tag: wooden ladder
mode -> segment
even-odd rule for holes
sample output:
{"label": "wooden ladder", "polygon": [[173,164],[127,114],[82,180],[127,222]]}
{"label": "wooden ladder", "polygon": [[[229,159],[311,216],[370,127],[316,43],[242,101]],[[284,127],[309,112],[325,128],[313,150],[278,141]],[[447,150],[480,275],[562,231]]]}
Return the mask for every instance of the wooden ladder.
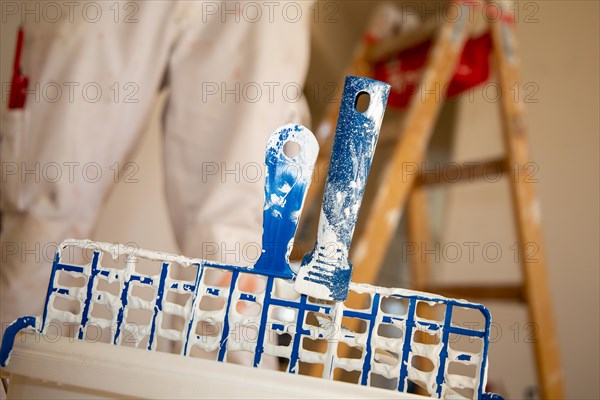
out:
{"label": "wooden ladder", "polygon": [[[490,167],[509,175],[520,255],[528,254],[528,246],[535,244],[537,250],[536,257],[521,257],[522,283],[515,286],[497,286],[431,287],[430,282],[430,267],[426,259],[417,254],[409,258],[412,288],[458,298],[519,301],[527,307],[530,321],[536,325],[540,333],[534,342],[537,373],[541,398],[548,399],[563,398],[563,380],[539,219],[539,207],[533,183],[523,179],[530,161],[523,102],[504,94],[500,103],[505,155],[502,159],[470,164],[478,167],[463,167],[459,176],[480,179]],[[364,218],[364,226],[359,228],[352,247],[354,251],[351,258],[354,268],[352,282],[375,284],[391,241],[398,228],[399,218],[390,220],[389,215],[400,215],[406,203],[408,240],[413,243],[431,243],[426,205],[427,189],[433,183],[423,175],[404,174],[405,179],[400,179],[404,165],[421,166],[443,101],[437,96],[419,96],[415,94],[412,98],[393,150],[380,176],[370,178],[378,181],[378,188]],[[432,37],[433,44],[429,54],[421,84],[425,88],[444,88],[451,80],[473,22],[467,20],[468,11],[463,10],[462,16],[455,20],[448,19],[436,24],[427,22],[411,33],[383,39],[373,44],[363,43],[358,48],[348,73],[353,75],[372,76],[372,65]],[[520,83],[519,55],[513,24],[505,18],[488,18],[496,69],[501,93],[510,93],[513,86]],[[322,194],[333,137],[331,133],[319,137],[321,149],[317,163],[316,177],[307,198],[307,210]],[[326,121],[331,128],[336,126],[339,99],[327,110]],[[349,298],[346,304],[353,308],[364,308],[358,299]],[[462,1],[456,1],[459,7],[466,6]]]}

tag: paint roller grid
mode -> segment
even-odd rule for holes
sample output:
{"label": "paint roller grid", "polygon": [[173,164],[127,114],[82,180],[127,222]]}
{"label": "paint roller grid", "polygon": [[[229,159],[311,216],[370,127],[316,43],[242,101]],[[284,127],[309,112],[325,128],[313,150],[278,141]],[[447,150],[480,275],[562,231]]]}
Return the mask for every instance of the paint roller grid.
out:
{"label": "paint roller grid", "polygon": [[[235,289],[231,295],[208,287],[206,291],[215,297],[222,297],[222,302],[218,309],[223,317],[222,323],[228,322],[227,334],[222,333],[222,338],[226,337],[226,341],[220,343],[219,348],[224,352],[219,355],[219,359],[226,359],[226,354],[232,351],[241,350],[255,354],[255,363],[260,364],[260,356],[256,357],[257,353],[287,358],[289,372],[302,373],[302,363],[323,363],[323,356],[320,351],[315,352],[305,349],[310,341],[317,341],[324,337],[323,330],[315,324],[316,317],[310,313],[317,312],[321,315],[328,315],[330,307],[321,305],[309,300],[304,296],[282,296],[277,288],[287,284],[291,287],[292,283],[277,279],[277,285],[272,284],[273,278],[262,277],[258,279],[265,279],[268,283],[270,290],[259,289],[254,291],[260,294],[244,292],[239,289],[243,286],[236,283],[241,281],[236,279]],[[279,343],[278,338],[285,335],[290,339],[289,343]],[[310,324],[306,322],[306,316],[313,318]],[[236,323],[233,332],[231,322]],[[243,338],[241,342],[234,339]],[[293,301],[294,297],[301,301]],[[226,319],[223,314],[228,314]]]}
{"label": "paint roller grid", "polygon": [[[430,394],[436,394],[443,397],[470,398],[479,398],[483,390],[480,374],[485,368],[485,362],[487,358],[487,341],[482,340],[489,333],[490,319],[489,312],[481,306],[459,301],[447,300],[446,304],[447,308],[444,317],[444,323],[441,327],[442,339],[436,347],[437,352],[428,356],[428,361],[434,365],[433,370],[439,372],[433,383],[429,374],[427,385]],[[485,329],[479,329],[475,326],[471,326],[472,329],[466,329],[456,321],[459,314],[477,316]],[[420,370],[424,369],[421,361],[421,368],[412,370],[411,380],[416,383],[423,383],[423,374]],[[469,349],[472,353],[465,351],[458,352],[453,349],[457,340],[470,343]],[[470,365],[466,374],[462,369],[449,368],[458,362],[460,364]],[[424,345],[417,345],[415,353],[422,353],[418,350],[424,350]],[[422,324],[431,328],[435,329],[434,324]],[[473,367],[475,371],[475,377],[471,376]],[[414,353],[413,357],[420,357]],[[421,375],[415,377],[416,373]],[[436,388],[434,392],[430,389]]]}
{"label": "paint roller grid", "polygon": [[191,342],[193,346],[208,352],[214,351],[218,349],[226,312],[225,307],[228,296],[228,289],[222,286],[214,286],[208,283],[220,284],[219,280],[213,277],[219,274],[211,268],[205,268],[199,288],[199,297],[191,325],[195,326],[193,332],[194,336]]}
{"label": "paint roller grid", "polygon": [[[160,272],[162,263],[136,257],[135,254],[125,254],[121,260],[117,253],[109,253],[96,249],[99,254],[97,272],[92,292],[95,297],[92,302],[92,311],[90,321],[86,329],[86,336],[94,323],[102,325],[101,341],[132,347],[150,346],[151,326],[155,320],[151,311],[154,307],[154,300],[156,293],[146,299],[136,296],[132,296],[130,292],[135,288],[152,287],[154,280]],[[162,345],[159,350],[166,350]],[[95,316],[94,309],[98,310]]]}
{"label": "paint roller grid", "polygon": [[[324,364],[325,360],[325,356],[333,333],[332,331],[334,322],[331,315],[331,306],[312,301],[308,297],[307,305],[315,307],[310,311],[305,311],[303,320],[297,319],[297,326],[301,326],[301,335],[295,340],[299,340],[298,347],[298,355],[301,363],[314,364]],[[303,374],[303,367],[298,371]]]}
{"label": "paint roller grid", "polygon": [[54,310],[65,312],[65,317],[69,319],[76,320],[82,311],[81,304],[79,300],[86,282],[85,278],[78,276],[78,274],[62,270],[57,272],[54,278],[54,282],[52,294],[49,298]]}
{"label": "paint roller grid", "polygon": [[292,283],[277,279],[274,286],[265,296],[262,317],[261,326],[266,328],[256,347],[264,347],[264,354],[285,358],[286,370],[291,373],[306,373],[309,364],[323,364],[324,356],[320,341],[325,337],[326,333],[319,324],[319,319],[330,314],[331,307],[311,301],[305,296],[288,296],[289,292],[281,291],[281,288],[287,284],[291,287]]}
{"label": "paint roller grid", "polygon": [[332,348],[332,359],[333,379],[358,384],[367,385],[372,364],[372,336],[377,324],[375,320],[380,298],[379,294],[367,293],[350,288],[349,298],[363,297],[361,303],[369,306],[359,310],[348,308],[342,304],[337,311],[342,314],[338,328],[337,342]]}
{"label": "paint roller grid", "polygon": [[[416,292],[389,289],[383,296],[377,288],[366,285],[352,285],[351,292],[368,297],[367,308],[351,309],[333,302],[326,302],[293,293],[291,281],[254,274],[259,279],[260,287],[250,288],[242,284],[244,272],[196,263],[192,269],[183,270],[189,274],[182,282],[171,268],[175,265],[172,261],[150,260],[161,268],[138,271],[140,256],[134,264],[129,257],[124,269],[102,267],[101,250],[96,250],[92,261],[84,265],[61,264],[60,251],[55,260],[48,299],[70,296],[78,300],[83,310],[74,317],[84,334],[96,317],[93,309],[95,301],[87,294],[92,293],[109,307],[113,321],[119,320],[119,313],[123,312],[126,323],[136,311],[145,310],[143,326],[133,333],[124,325],[119,338],[111,337],[115,344],[128,345],[127,335],[134,338],[134,346],[155,350],[161,340],[187,341],[180,354],[190,355],[195,347],[207,351],[218,350],[217,359],[227,362],[227,353],[239,351],[255,353],[255,365],[259,365],[262,354],[282,357],[288,360],[288,372],[299,373],[309,364],[325,365],[331,358],[331,378],[337,379],[339,369],[355,372],[356,383],[404,390],[409,381],[425,384],[433,396],[438,395],[440,375],[454,395],[477,394],[481,388],[477,388],[485,358],[487,343],[483,340],[486,330],[466,329],[453,319],[452,308],[474,310],[483,315],[484,323],[489,331],[489,318],[477,306],[438,298],[427,298]],[[433,318],[418,312],[419,304],[444,305],[444,318]],[[447,342],[450,335],[477,342],[477,348],[469,351]],[[43,320],[65,319],[64,311],[57,310],[48,301]],[[175,330],[161,325],[170,313],[185,320]],[[345,346],[355,348],[355,354],[345,358],[340,357]],[[286,335],[290,343],[279,343],[277,337]],[[342,314],[341,327],[335,318],[334,311]],[[247,331],[239,333],[232,329],[232,323]],[[75,287],[66,287],[68,280],[77,280]],[[444,351],[446,355],[442,365],[438,362]],[[59,278],[64,273],[69,275],[67,280]],[[422,363],[433,363],[423,368]],[[346,329],[350,324],[355,330]]]}
{"label": "paint roller grid", "polygon": [[225,348],[228,360],[237,353],[247,353],[255,355],[259,346],[260,337],[259,332],[261,325],[262,311],[264,307],[266,294],[267,278],[259,275],[233,272],[230,287],[231,292],[226,304],[227,312],[227,319],[228,331],[223,333],[223,337],[226,337]]}
{"label": "paint roller grid", "polygon": [[257,345],[262,306],[264,302],[266,278],[252,274],[246,274],[235,271],[220,270],[215,268],[206,267],[199,288],[199,292],[204,293],[200,298],[196,312],[191,323],[196,325],[195,334],[192,344],[201,349],[208,352],[220,350],[217,358],[221,361],[229,359],[230,353],[241,352],[254,353]]}
{"label": "paint roller grid", "polygon": [[409,362],[411,367],[408,371],[408,379],[426,390],[431,394],[435,393],[437,383],[436,380],[438,374],[440,355],[443,348],[443,344],[441,337],[442,327],[438,325],[423,325],[417,323],[411,337],[411,353],[409,357]]}
{"label": "paint roller grid", "polygon": [[462,396],[465,398],[473,398],[477,396],[477,388],[481,378],[481,369],[478,367],[482,364],[486,350],[486,344],[482,338],[476,337],[453,334],[451,333],[449,337],[447,372],[447,393],[456,396]]}
{"label": "paint roller grid", "polygon": [[158,340],[178,353],[184,353],[193,317],[194,303],[196,296],[196,290],[201,274],[201,266],[197,263],[192,263],[186,266],[174,262],[168,263],[168,271],[164,280],[164,284],[165,288],[162,307],[161,322],[158,328]]}
{"label": "paint roller grid", "polygon": [[[73,337],[77,337],[76,329],[78,329],[83,310],[82,298],[84,298],[87,287],[87,280],[85,274],[85,267],[66,263],[60,264],[62,252],[58,251],[55,257],[53,268],[50,279],[43,316],[41,330],[46,335],[50,334],[50,328],[56,329],[57,336]],[[62,310],[60,304],[54,304],[62,298],[77,301],[78,306],[76,311],[70,304],[68,310]],[[76,325],[75,330],[64,330],[64,323]],[[73,282],[79,282],[76,287],[68,287]],[[73,262],[73,255],[69,255],[68,261]],[[83,284],[78,278],[84,279]]]}
{"label": "paint roller grid", "polygon": [[[72,317],[69,322],[79,323],[79,332],[77,336],[81,339],[93,342],[117,343],[122,327],[122,319],[125,305],[122,300],[127,298],[127,287],[132,278],[147,284],[153,283],[147,278],[135,275],[130,275],[131,265],[121,266],[115,263],[118,257],[107,258],[114,263],[102,262],[103,253],[94,248],[93,257],[78,257],[82,264],[90,258],[91,261],[81,266],[70,264],[62,263],[62,254],[67,253],[67,260],[72,261],[75,251],[69,251],[68,247],[78,247],[76,246],[66,246],[59,249],[53,267],[48,299],[44,313],[42,332],[47,328],[45,322],[55,318],[66,320],[65,316],[53,306],[53,297],[57,294],[73,292],[82,310]],[[71,280],[83,278],[84,284],[79,283],[75,288],[67,288],[56,285],[63,273],[68,273]],[[91,250],[82,246],[81,250]],[[106,268],[102,265],[111,265]],[[131,277],[125,280],[125,276]]]}
{"label": "paint roller grid", "polygon": [[[372,321],[376,341],[366,339],[347,329],[341,339],[339,348],[345,345],[359,343],[364,344],[360,349],[366,348],[369,342],[377,343],[369,361],[366,355],[359,354],[365,366],[369,364],[368,368],[363,368],[360,380],[365,385],[365,371],[370,370],[369,377],[381,378],[369,381],[369,385],[390,388],[398,375],[405,381],[396,386],[402,391],[409,380],[426,387],[431,395],[442,395],[436,391],[440,388],[437,380],[447,381],[452,388],[456,381],[455,376],[461,373],[446,367],[446,363],[440,368],[440,354],[444,348],[450,353],[450,360],[460,357],[460,365],[469,365],[469,379],[465,380],[463,376],[458,377],[461,387],[454,388],[453,395],[471,397],[481,393],[481,387],[477,387],[485,358],[482,353],[486,351],[487,345],[481,338],[486,334],[486,330],[464,329],[457,327],[450,323],[452,319],[452,308],[474,310],[483,316],[485,326],[489,329],[489,315],[479,306],[437,298],[425,298],[419,293],[397,290],[395,295],[382,298],[379,312],[372,312],[371,318],[379,313]],[[471,363],[466,362],[467,353],[460,354],[447,347],[449,332],[453,332],[464,340],[481,342],[480,353],[469,359]],[[424,318],[416,312],[419,303],[427,304],[432,308],[439,308],[443,313],[443,318],[428,315]],[[351,371],[357,371],[359,362],[338,358],[333,365]],[[392,315],[383,311],[394,311],[390,306],[389,298],[401,298],[413,306],[396,309]],[[360,311],[347,309],[344,313],[344,321],[350,316],[368,321],[365,308]],[[401,356],[408,362],[407,368],[394,374],[392,367],[395,363],[396,355]],[[364,327],[359,329],[363,336],[367,333]],[[409,340],[410,345],[404,346],[405,339]],[[408,336],[402,339],[404,333],[409,332]],[[358,289],[364,293],[364,286]],[[442,319],[444,323],[436,321]]]}

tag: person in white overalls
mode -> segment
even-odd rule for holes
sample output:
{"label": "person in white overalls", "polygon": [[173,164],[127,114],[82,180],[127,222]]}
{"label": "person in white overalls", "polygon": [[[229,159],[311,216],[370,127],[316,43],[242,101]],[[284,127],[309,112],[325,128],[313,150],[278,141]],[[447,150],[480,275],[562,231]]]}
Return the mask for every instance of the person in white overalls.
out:
{"label": "person in white overalls", "polygon": [[[301,91],[307,71],[309,56],[309,2],[126,1],[121,3],[95,1],[64,5],[59,20],[55,22],[56,10],[44,9],[44,2],[22,3],[31,12],[24,19],[25,43],[22,68],[30,80],[24,109],[2,110],[2,156],[1,225],[2,265],[0,269],[0,300],[2,328],[19,316],[41,314],[51,266],[45,257],[27,257],[27,252],[69,238],[89,238],[114,180],[115,165],[124,166],[140,138],[159,90],[167,86],[170,92],[164,112],[164,148],[166,198],[178,245],[185,256],[202,257],[203,243],[227,243],[230,250],[237,243],[260,243],[263,193],[263,180],[241,179],[235,174],[207,173],[207,166],[232,170],[245,165],[263,165],[266,139],[278,127],[289,122],[306,122],[306,110]],[[218,251],[209,256],[221,262]],[[56,168],[63,174],[57,179]],[[59,88],[63,94],[56,99]]]}

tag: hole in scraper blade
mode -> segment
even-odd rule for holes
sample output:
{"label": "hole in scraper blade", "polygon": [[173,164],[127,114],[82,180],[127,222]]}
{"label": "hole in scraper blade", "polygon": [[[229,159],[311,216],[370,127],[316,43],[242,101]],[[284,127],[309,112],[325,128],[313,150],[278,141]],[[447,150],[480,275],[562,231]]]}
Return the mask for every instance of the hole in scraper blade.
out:
{"label": "hole in scraper blade", "polygon": [[358,112],[363,113],[368,110],[370,102],[370,97],[369,93],[365,92],[360,92],[357,96],[355,103],[355,108]]}
{"label": "hole in scraper blade", "polygon": [[291,140],[284,144],[283,151],[285,155],[289,158],[293,158],[299,155],[301,150],[300,145],[299,143]]}

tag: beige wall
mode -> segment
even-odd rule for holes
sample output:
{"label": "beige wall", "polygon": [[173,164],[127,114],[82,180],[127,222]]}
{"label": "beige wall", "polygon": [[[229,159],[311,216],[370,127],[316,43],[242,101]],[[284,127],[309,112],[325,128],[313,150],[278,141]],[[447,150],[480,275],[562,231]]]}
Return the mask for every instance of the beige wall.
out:
{"label": "beige wall", "polygon": [[[547,1],[538,3],[537,23],[519,24],[524,81],[538,84],[537,104],[528,104],[531,148],[539,170],[537,175],[543,215],[543,225],[563,361],[569,399],[600,398],[599,371],[599,292],[599,132],[599,4],[594,1]],[[167,216],[163,192],[161,142],[158,106],[150,127],[133,159],[139,165],[138,184],[119,183],[110,197],[93,239],[114,242],[135,242],[146,248],[177,252]],[[469,241],[497,242],[506,250],[513,241],[507,184],[479,184],[453,188],[448,192],[440,241],[461,243]],[[527,387],[535,384],[531,348],[525,341],[526,316],[522,308],[490,303],[495,320],[502,329],[502,335],[492,347],[490,377],[499,389],[515,398],[522,398]],[[313,83],[335,82],[350,56],[353,41],[360,36],[360,26],[375,2],[351,1],[340,4],[337,23],[315,25],[314,53],[309,81]],[[476,95],[474,103],[462,102],[457,109],[458,128],[453,158],[460,161],[497,154],[499,147],[496,108]],[[516,265],[507,258],[498,263],[440,263],[436,268],[438,279],[463,281],[476,274],[484,279],[515,281],[518,277]],[[14,41],[15,23],[2,23],[2,83],[8,80]],[[321,115],[322,104],[312,104],[315,115]],[[515,322],[520,334],[515,343]]]}
{"label": "beige wall", "polygon": [[[599,123],[599,8],[597,2],[578,2],[548,1],[539,3],[538,22],[518,25],[521,47],[524,83],[530,82],[539,87],[538,102],[527,104],[532,154],[539,170],[536,175],[543,216],[542,221],[559,336],[569,398],[598,398],[600,394],[599,383],[599,292],[599,180],[598,173],[600,128]],[[452,192],[444,234],[446,240],[476,239],[483,242],[494,240],[504,244],[503,248],[516,240],[511,233],[512,222],[505,203],[509,200],[508,187],[490,184],[471,189],[458,189]],[[514,307],[492,305],[492,312],[503,328],[504,335],[497,348],[492,350],[491,377],[498,373],[512,377],[512,382],[524,385],[530,376],[524,365],[532,365],[529,351],[524,357],[514,352],[517,348],[527,352],[523,336],[524,315],[513,316]],[[463,102],[459,115],[459,125],[455,156],[459,160],[471,159],[482,152],[491,155],[500,144],[497,140],[498,129],[489,126],[498,119],[493,105],[481,100],[472,104]],[[505,267],[513,268],[515,264],[506,261],[505,265],[488,265],[487,272],[498,279],[513,280],[518,271],[503,274],[497,272]],[[519,322],[521,336],[515,346],[513,332],[508,328],[515,322]],[[475,228],[477,236],[465,233],[468,228]],[[467,276],[470,270],[462,267],[461,276]],[[517,359],[518,370],[510,366]]]}
{"label": "beige wall", "polygon": [[[523,75],[522,94],[530,94],[537,88],[538,92],[529,98],[538,102],[527,104],[530,143],[537,168],[538,189],[543,217],[542,221],[556,318],[568,399],[600,398],[599,369],[600,350],[599,169],[599,47],[600,27],[598,2],[541,1],[536,3],[520,2],[521,18],[534,13],[529,22],[516,25],[521,47]],[[455,263],[442,259],[434,268],[437,281],[460,283],[470,282],[507,283],[519,281],[519,271],[511,248],[516,239],[512,219],[509,188],[506,182],[454,186],[447,192],[440,236],[436,238],[442,245],[458,245],[467,253],[464,243],[471,242],[498,244],[504,253],[497,263],[487,262],[481,252],[476,251],[473,264],[463,258]],[[527,315],[523,307],[511,304],[489,303],[496,326],[496,339],[490,351],[490,379],[495,389],[515,398],[523,398],[535,382],[532,347],[528,342]],[[473,101],[464,96],[457,108],[455,142],[452,159],[458,162],[482,160],[500,155],[502,149],[497,104],[487,100],[480,89],[474,91]],[[334,80],[335,74],[341,73],[351,54],[349,41],[360,36],[355,28],[363,23],[361,18],[373,4],[365,2],[348,2],[341,5],[339,26],[317,25],[314,41],[315,53],[309,83]],[[388,257],[386,268],[387,277],[394,266]]]}

